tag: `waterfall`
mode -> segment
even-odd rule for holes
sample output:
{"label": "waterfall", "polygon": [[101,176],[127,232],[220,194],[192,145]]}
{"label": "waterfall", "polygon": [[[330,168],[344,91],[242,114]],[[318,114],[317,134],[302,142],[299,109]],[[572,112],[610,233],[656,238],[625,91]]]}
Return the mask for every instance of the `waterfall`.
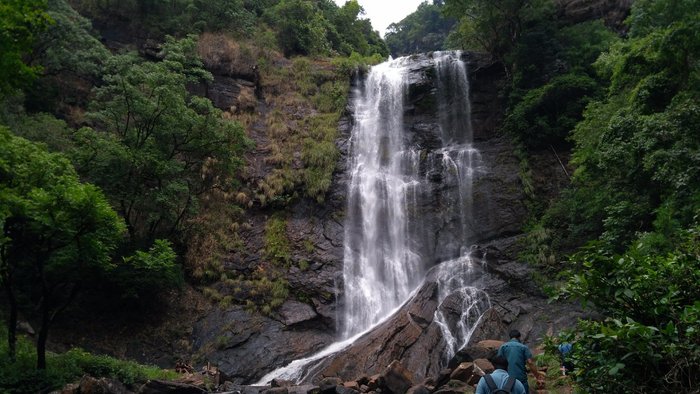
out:
{"label": "waterfall", "polygon": [[421,181],[418,173],[419,151],[407,145],[404,136],[404,98],[407,86],[406,69],[407,58],[402,58],[375,66],[368,77],[365,88],[356,99],[355,123],[351,139],[351,176],[348,193],[348,207],[346,222],[344,263],[345,305],[343,337],[347,338],[370,327],[406,300],[409,294],[422,280],[424,273],[423,263],[414,246],[416,237],[409,225],[408,210],[415,202]]}
{"label": "waterfall", "polygon": [[[314,370],[314,362],[350,346],[352,342],[400,308],[423,281],[427,270],[444,255],[451,257],[437,267],[438,300],[442,305],[450,301],[461,318],[450,322],[442,307],[437,309],[434,320],[441,328],[449,357],[468,341],[475,324],[489,305],[487,293],[474,287],[473,262],[469,255],[469,246],[475,235],[476,224],[471,222],[473,180],[483,171],[480,152],[473,147],[467,72],[460,52],[438,52],[433,55],[436,81],[434,85],[439,122],[440,147],[427,147],[415,142],[404,124],[411,58],[398,58],[373,67],[364,82],[354,93],[354,125],[350,141],[348,199],[345,227],[343,276],[344,282],[344,308],[341,316],[341,340],[315,355],[291,364],[262,378],[260,384],[279,377],[301,381]],[[430,228],[424,207],[437,200],[441,208],[441,229]],[[435,179],[450,187],[443,190],[435,190]]]}

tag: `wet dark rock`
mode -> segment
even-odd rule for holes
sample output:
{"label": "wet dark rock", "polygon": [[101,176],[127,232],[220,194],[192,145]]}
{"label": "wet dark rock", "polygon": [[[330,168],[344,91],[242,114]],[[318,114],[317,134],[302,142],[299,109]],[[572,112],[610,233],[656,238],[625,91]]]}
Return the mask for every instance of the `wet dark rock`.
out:
{"label": "wet dark rock", "polygon": [[450,380],[447,384],[439,388],[434,394],[463,394],[469,390],[474,389],[466,383],[458,380]]}
{"label": "wet dark rock", "polygon": [[328,377],[321,380],[318,385],[321,393],[324,394],[335,393],[336,387],[343,384],[343,380],[339,378],[335,377]]}
{"label": "wet dark rock", "polygon": [[444,385],[448,382],[449,382],[453,369],[451,368],[445,368],[440,371],[436,380],[436,384],[435,385],[436,387],[440,387]]}
{"label": "wet dark rock", "polygon": [[313,385],[303,385],[299,386],[292,386],[288,388],[288,394],[317,394],[321,391],[320,390],[319,386]]}
{"label": "wet dark rock", "polygon": [[340,386],[336,386],[335,391],[336,394],[359,394],[360,392],[359,390],[343,386],[344,385],[338,385]]}
{"label": "wet dark rock", "polygon": [[406,394],[430,394],[430,389],[426,387],[427,386],[420,384],[422,385],[417,385],[413,386],[407,390]]}
{"label": "wet dark rock", "polygon": [[285,302],[280,308],[278,312],[282,319],[282,321],[285,325],[290,326],[294,324],[310,320],[315,319],[318,315],[310,305],[296,301],[291,300]]}
{"label": "wet dark rock", "polygon": [[394,360],[386,369],[383,374],[384,378],[384,385],[392,394],[404,394],[413,384],[413,378],[412,373],[408,370],[398,361]]}
{"label": "wet dark rock", "polygon": [[273,379],[270,383],[270,384],[272,388],[281,387],[288,387],[292,386],[294,382],[288,380],[280,379]]}
{"label": "wet dark rock", "polygon": [[473,373],[474,369],[474,364],[471,362],[462,362],[453,371],[450,376],[450,380],[459,380],[467,383],[469,379]]}
{"label": "wet dark rock", "polygon": [[497,311],[497,309],[493,307],[485,311],[474,329],[468,345],[477,343],[484,340],[492,338],[501,338],[507,330],[507,325],[502,323],[504,322],[502,316]]}
{"label": "wet dark rock", "polygon": [[139,394],[203,394],[208,391],[200,387],[183,383],[169,381],[151,380],[142,386],[139,391]]}
{"label": "wet dark rock", "polygon": [[271,388],[266,390],[261,393],[262,394],[288,394],[288,388],[286,387],[273,387]]}
{"label": "wet dark rock", "polygon": [[282,367],[288,360],[302,357],[320,349],[332,342],[335,336],[319,329],[290,330],[282,322],[246,311],[241,307],[233,307],[227,310],[217,309],[196,324],[193,335],[196,339],[193,345],[195,350],[207,354],[208,360],[219,368],[234,384],[251,383],[260,378],[271,367]]}

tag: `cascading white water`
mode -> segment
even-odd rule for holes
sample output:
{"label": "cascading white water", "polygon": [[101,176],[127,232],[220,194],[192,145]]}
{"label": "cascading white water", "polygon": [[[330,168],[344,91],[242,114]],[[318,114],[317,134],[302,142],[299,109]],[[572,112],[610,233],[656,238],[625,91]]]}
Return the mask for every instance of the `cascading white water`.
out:
{"label": "cascading white water", "polygon": [[343,337],[347,338],[370,327],[406,300],[409,294],[422,280],[424,273],[421,257],[415,250],[412,243],[415,238],[411,231],[407,214],[408,206],[415,203],[417,189],[420,185],[418,170],[419,152],[406,145],[404,138],[404,98],[407,86],[406,69],[407,58],[401,58],[374,67],[367,78],[365,90],[358,95],[355,102],[355,124],[351,139],[351,176],[348,193],[348,210],[346,220],[345,249],[344,259],[345,311],[343,321]]}
{"label": "cascading white water", "polygon": [[468,252],[455,259],[442,263],[437,267],[438,303],[442,304],[449,297],[454,297],[459,313],[459,318],[450,321],[443,308],[438,308],[435,313],[434,320],[439,326],[446,344],[445,355],[446,360],[451,359],[458,350],[466,346],[483,313],[490,307],[490,300],[487,293],[483,290],[474,286],[478,278],[475,278],[475,263]]}
{"label": "cascading white water", "polygon": [[344,287],[344,311],[341,318],[341,340],[315,355],[292,363],[263,377],[259,383],[263,384],[276,377],[301,381],[313,371],[313,363],[347,347],[357,338],[397,310],[410,296],[422,282],[434,256],[431,248],[426,246],[427,232],[435,230],[426,227],[428,220],[417,207],[435,196],[429,178],[436,177],[452,189],[439,195],[450,234],[445,246],[449,254],[462,256],[442,263],[436,270],[440,304],[449,297],[458,299],[461,318],[450,322],[440,308],[436,313],[435,321],[441,328],[447,347],[446,353],[449,358],[468,341],[474,326],[489,303],[486,293],[474,287],[473,264],[467,250],[475,227],[471,222],[472,186],[475,177],[483,170],[480,153],[473,147],[468,82],[465,65],[459,52],[434,53],[433,59],[437,76],[436,92],[442,147],[431,150],[416,144],[407,136],[404,121],[410,58],[399,58],[373,67],[364,83],[364,87],[354,93],[355,123],[352,131],[349,168],[348,205],[345,224]]}

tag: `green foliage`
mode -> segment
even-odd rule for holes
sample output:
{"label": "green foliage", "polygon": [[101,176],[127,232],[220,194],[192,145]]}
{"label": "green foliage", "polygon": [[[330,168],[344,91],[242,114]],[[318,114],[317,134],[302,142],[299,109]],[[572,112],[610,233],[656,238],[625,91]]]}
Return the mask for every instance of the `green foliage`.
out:
{"label": "green foliage", "polygon": [[311,1],[305,0],[281,0],[272,10],[271,24],[278,28],[277,38],[280,46],[286,56],[294,54],[309,55],[318,55],[327,53],[330,49],[329,44],[325,37],[328,22]]}
{"label": "green foliage", "polygon": [[92,30],[91,22],[80,15],[63,0],[48,0],[48,14],[54,22],[37,37],[32,55],[32,63],[41,66],[43,73],[26,92],[25,105],[30,112],[42,111],[56,113],[77,123],[82,122],[76,107],[86,108],[90,89],[101,77],[104,65],[111,55]]}
{"label": "green foliage", "polygon": [[697,389],[700,354],[698,347],[700,296],[697,284],[700,279],[700,230],[697,221],[700,216],[700,144],[697,135],[700,119],[698,80],[700,73],[700,38],[697,33],[700,14],[696,2],[636,1],[631,18],[630,39],[613,45],[595,64],[601,76],[611,81],[607,96],[591,103],[584,113],[584,119],[575,128],[573,162],[576,166],[573,186],[546,214],[543,222],[560,238],[552,245],[575,245],[576,240],[598,240],[571,257],[575,267],[563,294],[590,303],[608,317],[602,321],[582,321],[574,332],[563,335],[562,340],[575,341],[573,360],[576,364],[575,381],[586,392],[628,391],[632,387],[638,392],[689,392]]}
{"label": "green foliage", "polygon": [[571,258],[583,268],[570,279],[564,294],[592,303],[609,317],[604,321],[581,321],[575,332],[563,335],[563,341],[576,341],[572,358],[576,366],[575,381],[589,392],[606,392],[634,387],[640,392],[668,391],[685,392],[694,388],[699,377],[700,355],[697,346],[700,335],[700,291],[697,284],[700,279],[700,227],[694,227],[687,231],[678,231],[669,242],[678,246],[669,251],[649,247],[643,239],[634,244],[622,255],[614,255],[594,245],[583,250]]}
{"label": "green foliage", "polygon": [[531,21],[539,16],[543,7],[549,6],[549,2],[544,0],[445,0],[444,14],[459,21],[449,38],[450,46],[489,52],[498,59],[502,60],[512,49],[520,38],[524,27]]}
{"label": "green foliage", "polygon": [[288,236],[287,238],[286,227],[287,223],[285,219],[279,215],[275,215],[268,220],[265,228],[264,247],[264,255],[269,261],[279,266],[285,266],[289,264],[291,257],[291,251]]}
{"label": "green foliage", "polygon": [[[118,380],[128,386],[132,386],[150,379],[164,379],[168,380],[176,378],[176,374],[171,371],[165,371],[153,366],[147,366],[128,361],[124,361],[105,356],[92,355],[78,348],[74,348],[63,354],[48,353],[47,358],[48,369],[43,371],[34,369],[34,361],[36,357],[36,349],[28,338],[20,337],[17,344],[17,356],[14,362],[7,357],[7,345],[4,341],[0,346],[0,392],[11,394],[18,394],[44,392],[61,389],[65,385],[76,381],[86,374],[97,378],[106,377]],[[6,337],[7,331],[3,323],[0,329],[0,336]]]}
{"label": "green foliage", "polygon": [[108,62],[104,85],[95,90],[95,99],[89,116],[97,130],[83,128],[76,133],[76,148],[73,155],[78,170],[90,180],[103,188],[126,221],[132,245],[148,246],[159,236],[172,238],[181,232],[198,208],[198,196],[214,188],[229,189],[231,180],[242,163],[241,155],[249,143],[240,124],[222,119],[220,111],[214,108],[209,100],[188,94],[186,84],[204,79],[211,79],[211,75],[204,71],[196,54],[196,42],[192,37],[178,41],[170,38],[163,48],[164,61],[156,63],[142,61],[130,55],[115,56]]}
{"label": "green foliage", "polygon": [[45,144],[49,151],[56,152],[64,152],[68,151],[74,147],[73,136],[73,130],[67,125],[65,121],[58,119],[52,115],[45,113],[30,114],[32,115],[23,114],[12,118],[8,123],[14,134],[34,142]]}
{"label": "green foliage", "polygon": [[600,87],[596,81],[584,74],[569,73],[554,78],[545,85],[528,91],[521,100],[511,110],[505,122],[504,127],[518,136],[521,141],[530,149],[541,149],[553,145],[559,145],[566,140],[570,132],[580,119],[583,110],[591,98],[600,96]]}
{"label": "green foliage", "polygon": [[370,66],[378,64],[384,61],[383,57],[377,53],[368,57],[364,57],[357,52],[353,52],[347,57],[334,57],[331,61],[340,79],[345,76],[346,80],[351,77],[356,71],[367,71]]}
{"label": "green foliage", "polygon": [[332,175],[335,169],[339,154],[338,150],[335,144],[335,139],[337,135],[337,126],[338,116],[334,113],[324,115],[319,115],[307,119],[307,126],[311,131],[309,136],[304,139],[302,154],[302,159],[305,165],[304,174],[304,179],[306,186],[307,195],[315,199],[319,202],[323,201],[325,197],[325,192],[330,188],[332,180]]}
{"label": "green foliage", "polygon": [[3,235],[0,239],[0,278],[8,296],[7,300],[10,311],[9,325],[11,329],[8,339],[10,346],[10,357],[13,357],[14,333],[18,309],[39,309],[41,313],[41,326],[37,341],[37,368],[45,368],[45,348],[49,327],[56,315],[70,303],[84,282],[114,268],[110,258],[124,230],[124,225],[109,205],[101,191],[93,185],[81,183],[71,163],[61,155],[48,153],[40,147],[22,138],[13,136],[6,128],[0,128],[0,147],[3,153],[0,159],[0,219]]}
{"label": "green foliage", "polygon": [[66,71],[85,77],[96,78],[100,76],[104,63],[110,56],[109,51],[92,32],[92,25],[90,21],[79,14],[64,0],[48,0],[48,14],[54,22],[38,36],[35,50],[37,56],[34,61],[42,65],[44,74],[53,75]]}
{"label": "green foliage", "polygon": [[123,295],[127,297],[142,297],[152,295],[166,289],[182,284],[182,278],[180,268],[176,261],[176,254],[168,240],[157,239],[151,248],[146,252],[140,250],[129,256],[123,257],[123,262],[118,268],[110,280],[121,286]]}
{"label": "green foliage", "polygon": [[46,0],[4,0],[0,5],[0,95],[5,95],[19,88],[26,87],[40,69],[39,67],[27,65],[22,58],[30,53],[37,35],[48,26],[51,20],[46,11]]}
{"label": "green foliage", "polygon": [[277,35],[279,46],[287,56],[296,55],[327,55],[332,53],[348,55],[355,51],[365,56],[369,56],[376,53],[382,56],[388,55],[386,44],[382,41],[377,32],[373,30],[369,20],[357,18],[363,12],[356,0],[348,1],[341,8],[329,0],[314,1],[308,0],[282,0],[265,14],[266,21],[277,30]]}
{"label": "green foliage", "polygon": [[[695,132],[700,124],[697,83],[700,69],[694,61],[700,54],[700,47],[688,35],[695,35],[697,21],[690,24],[678,24],[616,46],[598,61],[598,65],[612,80],[608,99],[591,105],[586,112],[584,121],[577,125],[574,136],[577,147],[572,160],[578,166],[575,176],[579,189],[590,188],[608,196],[597,206],[595,215],[603,220],[604,232],[603,237],[618,249],[634,238],[635,232],[650,229],[654,220],[654,213],[664,202],[675,208],[673,216],[685,224],[694,216],[700,192],[700,164],[697,153],[700,149],[700,145]],[[686,54],[678,59],[677,50]],[[667,46],[673,47],[672,53],[667,50]]]}
{"label": "green foliage", "polygon": [[455,19],[449,17],[445,17],[442,12],[443,3],[434,1],[432,4],[427,1],[423,1],[415,11],[407,16],[399,22],[393,23],[389,26],[385,35],[385,40],[393,57],[403,56],[415,53],[427,52],[446,49],[446,44],[445,42],[450,31],[456,23]]}
{"label": "green foliage", "polygon": [[239,0],[174,0],[166,2],[151,0],[130,0],[114,1],[84,0],[70,0],[72,5],[82,14],[103,24],[126,23],[122,28],[131,31],[139,31],[148,36],[162,37],[166,35],[184,36],[188,34],[206,31],[227,31],[240,36],[247,36],[251,34],[255,25],[256,17],[255,3],[264,3]]}

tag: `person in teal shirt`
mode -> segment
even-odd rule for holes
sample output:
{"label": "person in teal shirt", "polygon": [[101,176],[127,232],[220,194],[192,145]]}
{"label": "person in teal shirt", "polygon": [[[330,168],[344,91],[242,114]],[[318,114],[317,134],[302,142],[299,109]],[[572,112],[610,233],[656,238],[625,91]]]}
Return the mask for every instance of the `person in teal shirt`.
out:
{"label": "person in teal shirt", "polygon": [[529,394],[529,387],[527,379],[526,364],[528,365],[534,377],[539,381],[545,379],[537,369],[533,359],[533,356],[529,348],[520,342],[521,333],[517,330],[511,330],[509,334],[510,340],[502,345],[499,349],[497,355],[504,358],[508,361],[508,375],[512,376],[522,383],[525,389],[525,394]]}
{"label": "person in teal shirt", "polygon": [[[489,360],[494,366],[495,370],[490,374],[497,388],[501,389],[505,387],[509,378],[509,374],[506,372],[508,368],[508,361],[502,357],[497,356]],[[490,394],[491,390],[488,385],[485,377],[481,377],[476,388],[475,394]],[[511,390],[511,394],[526,394],[525,389],[522,383],[516,379]]]}

